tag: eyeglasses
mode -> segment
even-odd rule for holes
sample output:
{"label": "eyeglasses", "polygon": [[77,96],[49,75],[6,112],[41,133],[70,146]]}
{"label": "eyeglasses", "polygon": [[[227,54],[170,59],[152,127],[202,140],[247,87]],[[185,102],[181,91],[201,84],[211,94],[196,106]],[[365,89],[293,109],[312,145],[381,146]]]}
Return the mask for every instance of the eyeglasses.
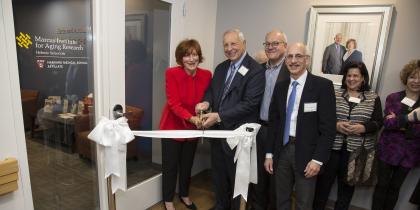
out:
{"label": "eyeglasses", "polygon": [[310,56],[306,55],[298,54],[292,55],[294,54],[288,54],[286,57],[286,59],[290,61],[290,60],[294,60],[292,59],[294,58],[299,61],[301,61]]}
{"label": "eyeglasses", "polygon": [[286,42],[280,41],[281,42],[275,41],[273,42],[264,42],[263,45],[265,48],[269,48],[270,46],[273,47],[277,47],[281,44],[283,44]]}

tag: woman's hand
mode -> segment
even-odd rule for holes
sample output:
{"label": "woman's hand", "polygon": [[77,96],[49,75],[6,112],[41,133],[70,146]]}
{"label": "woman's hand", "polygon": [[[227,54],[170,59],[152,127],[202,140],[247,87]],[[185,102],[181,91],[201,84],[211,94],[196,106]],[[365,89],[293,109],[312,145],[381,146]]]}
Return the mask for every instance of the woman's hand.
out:
{"label": "woman's hand", "polygon": [[189,121],[189,122],[193,124],[198,128],[201,129],[202,125],[202,123],[201,119],[197,116],[193,116],[187,120]]}
{"label": "woman's hand", "polygon": [[390,112],[389,114],[385,116],[385,119],[388,120],[389,119],[396,118],[396,116],[394,112]]}
{"label": "woman's hand", "polygon": [[350,123],[346,121],[338,121],[336,124],[336,130],[341,133],[347,135],[351,134],[349,132],[351,131],[347,128],[350,126]]}
{"label": "woman's hand", "polygon": [[362,135],[360,134],[365,133],[366,130],[364,125],[359,123],[351,123],[349,127],[348,128],[349,134],[356,135]]}
{"label": "woman's hand", "polygon": [[[415,109],[409,113],[407,117],[408,117],[408,121],[413,122],[418,122],[420,119],[420,107],[419,107]],[[418,120],[415,120],[416,119]]]}

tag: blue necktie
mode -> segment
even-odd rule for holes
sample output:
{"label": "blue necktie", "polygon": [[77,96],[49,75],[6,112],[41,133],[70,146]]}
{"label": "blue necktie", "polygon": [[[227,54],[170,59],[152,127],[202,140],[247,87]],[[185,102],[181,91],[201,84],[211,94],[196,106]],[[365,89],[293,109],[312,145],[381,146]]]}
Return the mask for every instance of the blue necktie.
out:
{"label": "blue necktie", "polygon": [[290,128],[291,120],[291,116],[293,111],[296,95],[296,87],[298,83],[295,81],[293,81],[292,84],[292,90],[290,95],[289,98],[286,111],[286,118],[284,132],[283,141],[283,145],[285,145],[287,144],[289,140]]}

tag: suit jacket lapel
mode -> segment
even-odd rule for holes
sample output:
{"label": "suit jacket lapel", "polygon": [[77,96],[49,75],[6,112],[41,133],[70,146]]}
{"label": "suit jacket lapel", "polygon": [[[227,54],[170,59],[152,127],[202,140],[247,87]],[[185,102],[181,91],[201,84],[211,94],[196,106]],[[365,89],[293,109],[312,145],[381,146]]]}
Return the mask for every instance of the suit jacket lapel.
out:
{"label": "suit jacket lapel", "polygon": [[286,66],[285,62],[284,60],[282,65],[276,81],[277,82],[283,81],[289,79],[290,79],[290,74],[288,70],[287,65]]}
{"label": "suit jacket lapel", "polygon": [[309,96],[313,95],[313,86],[312,84],[313,80],[313,76],[309,71],[308,73],[302,93],[299,105],[299,109],[297,119],[296,133],[298,134],[298,130],[301,126],[302,122],[303,123],[301,119],[303,115],[304,111],[304,105],[306,102],[310,102],[309,100]]}
{"label": "suit jacket lapel", "polygon": [[[244,76],[239,72],[239,69],[243,66],[247,68],[248,68],[249,64],[249,56],[247,53],[242,61],[241,66],[239,66],[238,70],[237,70],[235,75],[232,81],[228,91],[226,95],[226,96],[230,94],[232,91],[233,90],[239,86],[241,81]],[[222,89],[222,93],[223,95],[223,91]],[[225,77],[226,79],[226,76]],[[223,88],[224,90],[224,87]],[[222,99],[223,101],[223,98]]]}
{"label": "suit jacket lapel", "polygon": [[223,91],[225,86],[225,82],[230,65],[230,61],[225,61],[224,65],[221,69],[223,72],[219,75],[221,75],[219,79],[218,79],[221,84],[222,84],[220,89],[219,89],[217,98],[218,104],[224,99],[222,99]]}

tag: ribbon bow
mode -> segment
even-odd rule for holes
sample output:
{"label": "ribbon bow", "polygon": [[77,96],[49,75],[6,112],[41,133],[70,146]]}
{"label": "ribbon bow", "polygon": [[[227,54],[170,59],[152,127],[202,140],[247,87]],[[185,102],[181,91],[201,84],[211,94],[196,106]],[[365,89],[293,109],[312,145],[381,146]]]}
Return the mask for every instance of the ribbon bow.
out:
{"label": "ribbon bow", "polygon": [[88,136],[88,138],[92,140],[101,145],[99,148],[104,151],[105,165],[105,178],[110,176],[112,177],[111,181],[112,191],[114,193],[119,189],[126,191],[127,186],[126,181],[126,144],[135,138],[129,127],[126,118],[122,117],[116,120],[110,120],[104,117],[103,117],[93,130],[92,130]]}
{"label": "ribbon bow", "polygon": [[238,136],[227,138],[227,142],[232,150],[236,147],[236,150],[234,160],[236,163],[236,171],[234,191],[233,198],[241,194],[245,200],[247,200],[248,194],[248,189],[249,183],[257,184],[258,180],[257,170],[256,135],[260,129],[261,125],[254,123],[250,124],[245,124],[236,129],[235,131],[240,131],[245,132],[249,127],[254,131],[246,132],[244,136]]}

